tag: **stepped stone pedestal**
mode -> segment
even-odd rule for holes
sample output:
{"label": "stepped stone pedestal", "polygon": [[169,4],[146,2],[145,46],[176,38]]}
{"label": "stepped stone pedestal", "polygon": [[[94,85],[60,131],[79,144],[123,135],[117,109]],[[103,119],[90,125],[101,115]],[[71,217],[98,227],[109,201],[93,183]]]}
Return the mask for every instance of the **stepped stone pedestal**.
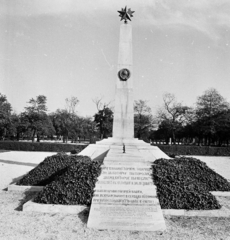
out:
{"label": "stepped stone pedestal", "polygon": [[[110,150],[118,148],[121,152],[122,153],[123,144],[125,145],[125,149],[130,151],[129,152],[136,150],[135,151],[136,154],[141,155],[142,159],[146,162],[152,162],[157,159],[162,158],[171,159],[166,154],[157,147],[144,142],[144,141],[133,138],[134,139],[125,139],[111,138],[107,138],[109,139],[104,139],[100,141],[96,142],[96,144],[90,144],[77,155],[83,155],[88,156],[93,160],[104,160],[105,156],[109,153],[110,156],[113,153]],[[127,154],[122,154],[118,157],[127,158],[129,158]]]}
{"label": "stepped stone pedestal", "polygon": [[[94,160],[103,160],[102,170],[95,187],[87,226],[90,228],[103,229],[142,231],[164,231],[166,228],[162,212],[156,192],[156,187],[153,182],[151,174],[151,165],[157,158],[165,158],[169,159],[169,157],[157,147],[151,146],[143,141],[135,139],[125,139],[109,138],[90,145],[78,155],[86,155],[90,157]],[[125,153],[123,153],[123,144],[125,144]]]}
{"label": "stepped stone pedestal", "polygon": [[138,146],[132,145],[127,145],[125,153],[122,152],[122,145],[111,145],[102,165],[102,171],[95,186],[89,218],[87,226],[90,228],[103,229],[110,229],[138,231],[162,231],[166,229],[162,212],[156,192],[156,188],[153,182],[151,174],[151,163],[148,157],[144,156],[142,152],[138,150]]}

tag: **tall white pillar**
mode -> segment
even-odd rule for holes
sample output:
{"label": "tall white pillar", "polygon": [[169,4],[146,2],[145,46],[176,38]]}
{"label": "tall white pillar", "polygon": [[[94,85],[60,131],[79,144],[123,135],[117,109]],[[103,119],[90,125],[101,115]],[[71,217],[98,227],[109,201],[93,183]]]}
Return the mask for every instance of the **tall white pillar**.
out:
{"label": "tall white pillar", "polygon": [[133,83],[133,72],[132,49],[132,28],[130,24],[123,23],[120,27],[119,53],[118,58],[118,63],[117,72],[123,69],[128,69],[130,73],[130,77],[126,81],[122,81],[117,74],[115,97],[115,105],[113,127],[113,138],[126,139],[134,138],[134,112]]}

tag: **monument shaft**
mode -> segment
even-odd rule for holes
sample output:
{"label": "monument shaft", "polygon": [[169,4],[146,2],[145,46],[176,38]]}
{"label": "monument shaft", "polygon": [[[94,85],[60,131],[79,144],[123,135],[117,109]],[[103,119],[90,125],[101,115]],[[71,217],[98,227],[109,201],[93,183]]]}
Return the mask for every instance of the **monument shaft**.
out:
{"label": "monument shaft", "polygon": [[122,24],[120,27],[119,53],[118,58],[118,73],[122,69],[128,69],[130,72],[130,77],[126,81],[122,81],[117,75],[115,95],[115,108],[114,112],[113,133],[113,138],[126,139],[134,138],[134,119],[133,100],[134,102],[133,93],[133,76],[132,67],[133,63],[132,54],[132,26],[129,24]]}

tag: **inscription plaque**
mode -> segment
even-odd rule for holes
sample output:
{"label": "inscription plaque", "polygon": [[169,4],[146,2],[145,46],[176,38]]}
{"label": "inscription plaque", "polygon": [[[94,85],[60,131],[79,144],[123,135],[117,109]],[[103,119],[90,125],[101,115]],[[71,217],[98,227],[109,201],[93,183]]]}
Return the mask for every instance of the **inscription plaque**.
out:
{"label": "inscription plaque", "polygon": [[150,168],[144,164],[140,166],[132,166],[126,165],[118,166],[116,165],[102,166],[102,171],[99,177],[94,190],[94,195],[92,201],[88,223],[88,227],[100,229],[109,229],[132,230],[150,231],[163,230],[165,229],[165,225],[163,216],[156,193],[156,188],[153,182]]}

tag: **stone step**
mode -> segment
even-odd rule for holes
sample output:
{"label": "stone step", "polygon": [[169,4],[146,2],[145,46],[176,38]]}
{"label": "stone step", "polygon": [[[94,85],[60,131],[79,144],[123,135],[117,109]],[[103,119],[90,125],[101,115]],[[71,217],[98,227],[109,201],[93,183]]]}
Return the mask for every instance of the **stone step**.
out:
{"label": "stone step", "polygon": [[151,167],[145,163],[132,165],[129,163],[122,165],[114,165],[116,164],[107,165],[108,161],[104,161],[101,174],[98,178],[94,191],[94,195],[92,201],[89,218],[87,225],[89,227],[99,229],[115,229],[120,230],[143,231],[162,231],[166,228],[162,211],[157,196],[156,186],[153,183],[151,175]]}
{"label": "stone step", "polygon": [[124,154],[114,153],[110,153],[109,155],[108,153],[106,157],[110,157],[125,158],[135,158],[133,159],[138,158],[142,159],[143,157],[141,155],[137,154],[134,155],[130,154]]}
{"label": "stone step", "polygon": [[107,153],[110,155],[114,154],[117,155],[124,155],[137,156],[141,156],[141,154],[139,150],[137,149],[133,150],[125,149],[125,152],[123,152],[123,149],[119,149],[113,150],[115,149],[109,149],[111,150]]}
{"label": "stone step", "polygon": [[87,225],[90,228],[103,229],[118,230],[141,231],[164,231],[166,228],[164,218],[159,204],[151,206],[145,205],[147,206],[141,205],[140,206],[134,205],[127,205],[123,204],[117,205],[92,203],[89,219]]}
{"label": "stone step", "polygon": [[150,162],[149,162],[142,160],[143,161],[137,160],[123,160],[123,161],[111,159],[111,160],[109,159],[105,159],[103,163],[108,166],[115,165],[119,166],[120,165],[126,165],[135,166],[135,165],[139,166],[143,166],[143,164],[146,166],[151,167],[152,163]]}
{"label": "stone step", "polygon": [[114,184],[114,181],[104,181],[104,183],[101,183],[101,181],[98,181],[96,184],[94,191],[95,190],[104,190],[108,191],[109,189],[109,192],[112,191],[118,192],[122,190],[127,191],[125,190],[132,191],[141,191],[143,195],[144,194],[146,195],[151,194],[149,195],[157,193],[156,192],[156,186],[153,184],[146,185],[146,184],[139,185],[129,184],[125,184],[121,183],[117,184]]}
{"label": "stone step", "polygon": [[[132,162],[128,161],[130,162],[126,161],[121,162],[117,161],[119,162],[112,161],[108,161],[103,163],[107,166],[111,166],[115,165],[117,166],[121,166],[129,164],[131,166],[143,166],[143,162],[138,162],[134,161]],[[150,167],[152,163],[148,163],[148,164]]]}
{"label": "stone step", "polygon": [[107,156],[109,157],[105,157],[104,160],[105,161],[122,161],[120,162],[125,161],[133,161],[140,162],[144,162],[144,158],[139,157],[135,157],[129,156],[131,157],[125,156],[120,156],[122,157],[116,156]]}

